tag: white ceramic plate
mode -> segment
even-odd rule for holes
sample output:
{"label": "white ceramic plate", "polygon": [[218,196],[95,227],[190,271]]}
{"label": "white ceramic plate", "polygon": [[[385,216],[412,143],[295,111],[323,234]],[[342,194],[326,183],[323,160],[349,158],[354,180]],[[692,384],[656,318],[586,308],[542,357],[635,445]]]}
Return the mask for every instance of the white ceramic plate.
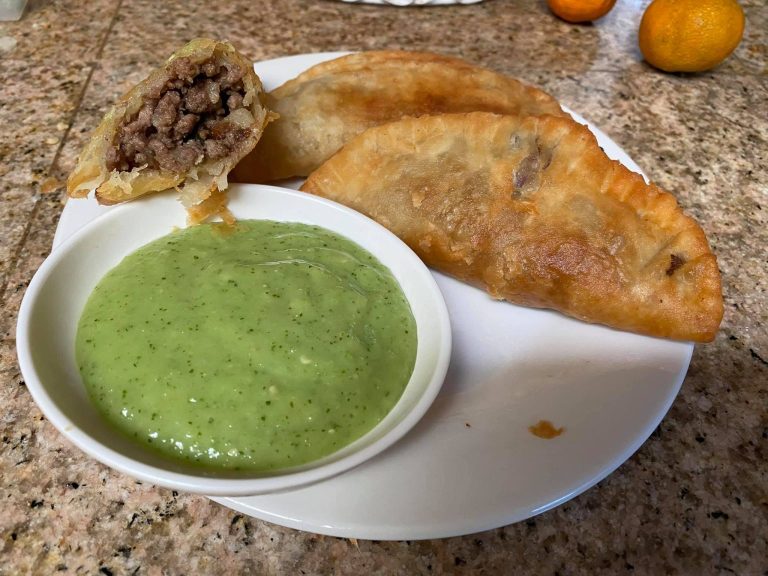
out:
{"label": "white ceramic plate", "polygon": [[[214,500],[248,515],[298,529],[337,536],[374,539],[420,539],[460,535],[502,526],[533,516],[569,500],[607,476],[637,450],[663,418],[681,386],[693,349],[693,344],[654,339],[578,322],[553,312],[523,308],[490,299],[484,292],[435,273],[451,314],[454,347],[450,368],[440,395],[420,423],[398,444],[364,465],[328,481],[280,494]],[[328,53],[286,57],[256,64],[256,70],[268,91],[313,65],[342,54]],[[54,246],[105,209],[90,201],[70,201],[63,211]],[[606,135],[590,125],[605,153],[639,173],[639,167]],[[527,428],[543,418],[566,430],[556,439],[544,440],[532,435]]]}

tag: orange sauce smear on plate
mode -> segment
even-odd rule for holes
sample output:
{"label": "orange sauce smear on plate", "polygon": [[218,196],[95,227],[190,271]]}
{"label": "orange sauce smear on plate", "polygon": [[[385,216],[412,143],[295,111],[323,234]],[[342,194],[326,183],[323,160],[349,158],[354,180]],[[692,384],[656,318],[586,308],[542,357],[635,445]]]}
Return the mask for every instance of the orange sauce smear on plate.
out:
{"label": "orange sauce smear on plate", "polygon": [[530,433],[540,438],[547,439],[551,439],[561,435],[564,432],[565,428],[556,428],[549,420],[541,420],[536,424],[528,427]]}

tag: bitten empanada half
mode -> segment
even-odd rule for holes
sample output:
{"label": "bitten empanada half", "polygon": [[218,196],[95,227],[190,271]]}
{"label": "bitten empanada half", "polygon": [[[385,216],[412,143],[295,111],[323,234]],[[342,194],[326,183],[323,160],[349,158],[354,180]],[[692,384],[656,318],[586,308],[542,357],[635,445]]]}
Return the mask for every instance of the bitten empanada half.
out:
{"label": "bitten empanada half", "polygon": [[205,206],[204,201],[227,187],[227,175],[234,165],[255,146],[271,116],[263,104],[264,93],[259,78],[255,75],[252,64],[229,43],[199,38],[175,52],[166,63],[122,97],[105,116],[80,154],[77,165],[68,180],[68,195],[81,198],[94,189],[99,203],[115,204],[150,193],[176,187],[180,190],[182,203],[188,208]]}
{"label": "bitten empanada half", "polygon": [[564,114],[556,100],[544,92],[505,75],[473,65],[461,59],[430,53],[403,51],[368,51],[349,55],[316,65],[268,94],[268,106],[280,115],[279,119],[269,125],[254,152],[245,157],[233,172],[233,181],[258,183],[296,176],[306,176],[331,156],[350,139],[368,128],[409,116],[480,111],[508,114]]}
{"label": "bitten empanada half", "polygon": [[405,241],[429,266],[484,288],[494,297],[521,305],[553,309],[578,319],[647,335],[680,340],[712,341],[723,315],[721,282],[716,260],[700,227],[679,208],[674,197],[606,156],[588,129],[565,118],[501,116],[482,112],[407,119],[370,129],[357,137],[312,174],[301,189],[343,203],[377,220]]}

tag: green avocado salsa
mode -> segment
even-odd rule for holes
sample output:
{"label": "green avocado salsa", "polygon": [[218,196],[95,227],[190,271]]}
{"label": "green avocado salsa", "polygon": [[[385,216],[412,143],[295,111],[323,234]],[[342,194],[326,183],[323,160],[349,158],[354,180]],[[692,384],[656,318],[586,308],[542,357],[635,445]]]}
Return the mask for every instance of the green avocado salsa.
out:
{"label": "green avocado salsa", "polygon": [[231,227],[218,224],[200,225],[171,233],[130,254],[101,280],[89,298],[79,322],[75,354],[87,391],[103,416],[120,431],[170,457],[215,469],[269,471],[300,465],[333,453],[371,430],[395,406],[411,376],[416,357],[416,324],[407,301],[392,273],[364,248],[335,233],[313,225],[247,219]]}

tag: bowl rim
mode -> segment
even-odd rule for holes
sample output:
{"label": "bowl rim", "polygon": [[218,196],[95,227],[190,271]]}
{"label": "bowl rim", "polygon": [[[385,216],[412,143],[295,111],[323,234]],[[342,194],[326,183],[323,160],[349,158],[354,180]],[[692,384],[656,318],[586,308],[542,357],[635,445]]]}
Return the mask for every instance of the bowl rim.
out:
{"label": "bowl rim", "polygon": [[[450,362],[452,339],[448,310],[441,292],[428,268],[406,244],[386,228],[364,215],[333,201],[299,191],[268,185],[238,184],[231,186],[230,191],[258,189],[266,194],[278,193],[293,197],[293,201],[318,203],[341,213],[343,218],[352,219],[362,235],[371,228],[391,238],[399,253],[397,258],[405,258],[422,271],[420,285],[429,292],[438,314],[430,321],[437,328],[437,355],[433,370],[423,391],[403,417],[377,439],[347,455],[330,462],[306,469],[273,476],[218,478],[207,475],[202,468],[200,475],[169,470],[135,459],[116,450],[83,430],[68,417],[48,392],[33,360],[30,319],[45,284],[63,260],[82,240],[110,222],[136,210],[140,202],[151,202],[154,198],[139,199],[116,207],[97,217],[64,241],[52,251],[35,273],[22,299],[16,327],[16,347],[20,370],[33,399],[43,414],[61,434],[86,454],[117,471],[146,482],[172,489],[214,496],[240,496],[264,494],[297,488],[336,476],[359,465],[384,451],[398,441],[421,420],[440,391]],[[335,229],[331,223],[315,223],[347,238],[359,245],[359,241]],[[381,259],[381,253],[366,247],[377,259]],[[161,236],[157,235],[142,241],[144,245]],[[414,306],[409,295],[402,289],[410,306]],[[259,216],[243,216],[244,220]],[[290,221],[290,214],[286,214],[286,221]]]}

